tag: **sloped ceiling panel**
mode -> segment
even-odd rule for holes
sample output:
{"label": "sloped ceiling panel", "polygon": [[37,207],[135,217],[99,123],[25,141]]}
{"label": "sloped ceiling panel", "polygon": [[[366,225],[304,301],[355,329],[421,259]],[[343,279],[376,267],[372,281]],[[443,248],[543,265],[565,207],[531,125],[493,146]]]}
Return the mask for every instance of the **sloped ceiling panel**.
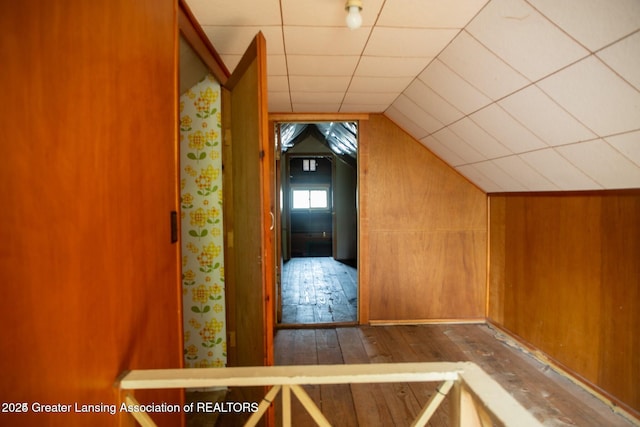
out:
{"label": "sloped ceiling panel", "polygon": [[363,27],[353,32],[345,27],[344,0],[189,0],[189,5],[230,69],[234,68],[256,31],[262,31],[267,39],[270,112],[382,112],[486,192],[545,191],[640,188],[640,3],[636,0],[363,0]]}

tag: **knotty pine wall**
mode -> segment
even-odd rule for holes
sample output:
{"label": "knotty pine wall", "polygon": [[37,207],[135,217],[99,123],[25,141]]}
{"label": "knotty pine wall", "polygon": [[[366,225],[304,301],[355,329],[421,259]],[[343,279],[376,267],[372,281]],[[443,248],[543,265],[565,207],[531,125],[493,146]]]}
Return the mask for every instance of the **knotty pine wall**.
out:
{"label": "knotty pine wall", "polygon": [[[27,403],[27,413],[0,412],[0,425],[88,426],[134,425],[133,418],[125,413],[75,413],[73,405],[116,404],[120,397],[113,383],[124,370],[140,368],[176,368],[182,365],[181,301],[178,246],[170,241],[170,211],[178,209],[177,152],[177,39],[176,2],[172,0],[71,0],[63,2],[22,1],[0,3],[0,54],[4,59],[0,71],[0,120],[2,151],[0,158],[0,198],[3,205],[0,258],[0,328],[0,402]],[[176,391],[135,392],[140,402],[177,403],[183,398]],[[32,403],[72,405],[70,413],[34,413]],[[155,413],[152,418],[161,425],[181,425],[181,415]]]}
{"label": "knotty pine wall", "polygon": [[542,352],[560,366],[591,384],[638,416],[640,412],[640,244],[640,191],[562,194],[490,195],[490,261],[489,320]]}
{"label": "knotty pine wall", "polygon": [[484,319],[486,294],[487,220],[486,195],[434,155],[391,121],[382,115],[372,114],[369,119],[360,122],[359,171],[360,221],[359,274],[361,287],[360,322],[402,322],[468,319]]}

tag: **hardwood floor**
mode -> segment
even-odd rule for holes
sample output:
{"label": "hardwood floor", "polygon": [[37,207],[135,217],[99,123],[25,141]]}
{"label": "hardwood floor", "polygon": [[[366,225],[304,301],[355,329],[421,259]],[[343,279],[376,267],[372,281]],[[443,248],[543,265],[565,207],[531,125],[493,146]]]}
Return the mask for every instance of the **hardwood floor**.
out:
{"label": "hardwood floor", "polygon": [[[313,329],[280,329],[275,336],[275,360],[277,365],[408,362],[427,361],[471,361],[477,363],[546,426],[606,426],[611,427],[634,426],[630,421],[615,413],[605,404],[562,375],[512,345],[487,325],[466,325],[374,326]],[[423,405],[434,392],[437,384],[409,384],[326,385],[304,387],[333,426],[408,426]],[[315,424],[296,399],[291,398],[294,409],[292,424],[296,426],[311,426]],[[448,425],[448,397],[437,411],[428,425],[434,427]],[[276,417],[279,418],[279,400],[276,404]]]}
{"label": "hardwood floor", "polygon": [[282,274],[282,324],[309,324],[355,322],[357,318],[357,270],[349,265],[337,261],[330,257],[303,257],[293,258],[284,264]]}

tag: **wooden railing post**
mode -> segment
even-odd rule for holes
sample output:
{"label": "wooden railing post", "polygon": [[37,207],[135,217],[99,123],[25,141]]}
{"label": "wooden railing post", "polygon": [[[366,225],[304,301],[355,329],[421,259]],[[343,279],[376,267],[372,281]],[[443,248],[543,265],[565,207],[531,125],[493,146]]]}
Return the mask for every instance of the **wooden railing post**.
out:
{"label": "wooden railing post", "polygon": [[468,389],[463,385],[460,388],[460,426],[471,427],[482,427],[481,419],[479,419],[474,400]]}
{"label": "wooden railing post", "polygon": [[460,379],[459,379],[454,382],[452,389],[449,394],[449,427],[461,427],[461,391],[462,385]]}
{"label": "wooden railing post", "polygon": [[282,413],[283,427],[291,427],[291,399],[290,386],[284,385],[282,391]]}

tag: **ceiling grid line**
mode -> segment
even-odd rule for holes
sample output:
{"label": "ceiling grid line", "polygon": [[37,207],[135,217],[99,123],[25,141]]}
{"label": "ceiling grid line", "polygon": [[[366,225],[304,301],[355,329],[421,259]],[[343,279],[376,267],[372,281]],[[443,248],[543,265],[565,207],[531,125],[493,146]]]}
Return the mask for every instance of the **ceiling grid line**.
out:
{"label": "ceiling grid line", "polygon": [[[284,51],[287,52],[287,46],[283,29],[282,31],[282,26],[284,22],[283,11],[282,0],[279,0],[279,7],[280,15],[281,29],[280,33],[282,41]],[[290,76],[289,65],[287,55],[284,56],[286,73],[287,86],[290,88],[291,84],[289,76]],[[287,91],[289,99],[289,105],[292,110],[293,108],[293,103],[290,90]]]}

